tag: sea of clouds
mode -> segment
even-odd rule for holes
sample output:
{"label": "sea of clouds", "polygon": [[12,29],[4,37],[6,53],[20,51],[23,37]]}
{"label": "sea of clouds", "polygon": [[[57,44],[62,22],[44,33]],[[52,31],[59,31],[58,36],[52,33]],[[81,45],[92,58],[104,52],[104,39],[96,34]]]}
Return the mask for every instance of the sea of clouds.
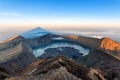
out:
{"label": "sea of clouds", "polygon": [[[79,35],[93,37],[100,38],[105,37],[109,37],[119,42],[120,42],[120,28],[100,28],[102,29],[98,28],[81,28],[77,29],[71,29],[73,30],[69,29],[65,29],[67,30],[61,29],[63,30],[57,30],[58,31],[57,32],[61,33],[70,34]],[[0,42],[4,41],[2,40],[6,40],[6,39],[16,35],[18,35],[32,28],[1,28],[0,31]],[[55,32],[56,30],[50,30]]]}

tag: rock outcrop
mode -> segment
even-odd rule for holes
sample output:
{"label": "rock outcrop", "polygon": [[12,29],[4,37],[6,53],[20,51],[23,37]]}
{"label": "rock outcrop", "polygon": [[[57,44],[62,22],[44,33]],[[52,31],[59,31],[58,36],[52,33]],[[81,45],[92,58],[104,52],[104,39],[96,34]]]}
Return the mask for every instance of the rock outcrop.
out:
{"label": "rock outcrop", "polygon": [[111,39],[111,38],[106,37],[102,39],[100,47],[107,50],[115,50],[120,51],[120,43],[117,42]]}
{"label": "rock outcrop", "polygon": [[86,57],[81,58],[78,60],[76,60],[80,63],[79,64],[87,66],[85,67],[90,67],[102,70],[104,73],[103,73],[105,77],[106,75],[107,80],[119,80],[120,78],[120,60],[119,60],[113,56],[108,53],[110,52],[108,52],[103,49],[96,49],[92,51],[91,52],[90,54],[85,56]]}
{"label": "rock outcrop", "polygon": [[[34,69],[29,73],[27,73],[29,74],[24,76],[13,77],[14,79],[19,80],[105,80],[105,79],[99,71],[94,69],[90,69],[85,67],[80,66],[74,63],[74,61],[67,59],[63,56],[58,56],[58,57],[51,59],[44,60],[40,63],[36,65],[38,66],[34,68],[36,69]],[[9,80],[11,79],[6,79]],[[24,72],[26,72],[25,70]]]}
{"label": "rock outcrop", "polygon": [[111,38],[106,37],[102,39],[101,38],[101,43],[100,48],[101,48],[109,52],[109,54],[113,56],[119,60],[120,60],[120,43],[117,42],[111,39]]}

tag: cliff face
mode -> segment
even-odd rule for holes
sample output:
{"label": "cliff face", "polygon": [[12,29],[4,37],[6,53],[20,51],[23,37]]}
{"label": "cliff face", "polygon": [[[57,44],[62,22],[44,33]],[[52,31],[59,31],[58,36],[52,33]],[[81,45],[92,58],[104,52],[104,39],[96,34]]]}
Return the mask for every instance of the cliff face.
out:
{"label": "cliff face", "polygon": [[102,39],[100,47],[107,50],[115,50],[120,51],[120,44],[113,40],[109,38],[106,37]]}
{"label": "cliff face", "polygon": [[100,45],[101,40],[96,38],[86,37],[82,36],[78,36],[72,35],[74,36],[66,35],[61,36],[67,39],[71,40],[78,43],[79,44],[81,44],[90,48],[98,48]]}
{"label": "cliff face", "polygon": [[31,63],[36,59],[32,53],[32,49],[25,43],[25,39],[24,38],[19,36],[20,37],[17,37],[11,41],[11,40],[7,42],[0,44],[0,67],[1,67],[12,73],[14,73],[14,72],[22,69],[27,66],[27,65]]}
{"label": "cliff face", "polygon": [[108,54],[113,56],[119,60],[120,60],[120,43],[117,42],[107,37],[100,39],[87,37],[81,36],[72,36],[67,35],[63,36],[64,38],[69,39],[73,41],[88,47],[92,49],[95,49],[100,48],[105,50],[108,51]]}
{"label": "cliff face", "polygon": [[106,37],[102,39],[93,38],[89,37],[79,36],[72,35],[74,36],[67,35],[63,35],[63,37],[74,41],[89,47],[92,48],[102,48],[108,50],[115,50],[120,51],[120,43],[119,43],[115,41],[110,38]]}

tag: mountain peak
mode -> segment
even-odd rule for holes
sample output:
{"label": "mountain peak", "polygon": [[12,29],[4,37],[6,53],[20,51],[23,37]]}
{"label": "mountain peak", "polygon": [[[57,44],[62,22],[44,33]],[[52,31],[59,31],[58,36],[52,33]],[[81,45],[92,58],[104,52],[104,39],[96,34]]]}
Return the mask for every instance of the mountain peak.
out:
{"label": "mountain peak", "polygon": [[120,51],[120,44],[117,42],[108,37],[104,37],[101,42],[101,43],[100,47],[107,50],[115,50]]}
{"label": "mountain peak", "polygon": [[26,32],[21,34],[21,36],[23,36],[25,38],[30,39],[42,36],[47,34],[50,33],[50,32],[40,27],[36,27],[38,28],[35,28]]}

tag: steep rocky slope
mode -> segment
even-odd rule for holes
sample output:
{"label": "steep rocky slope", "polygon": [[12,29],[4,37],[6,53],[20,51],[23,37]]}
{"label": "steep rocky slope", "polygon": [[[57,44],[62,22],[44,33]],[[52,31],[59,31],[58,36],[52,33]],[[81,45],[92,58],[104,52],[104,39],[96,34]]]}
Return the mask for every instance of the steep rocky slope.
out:
{"label": "steep rocky slope", "polygon": [[[33,31],[32,39],[30,35],[29,37],[31,38],[25,38],[20,36],[16,36],[9,39],[1,43],[0,44],[0,79],[9,78],[6,80],[119,80],[120,78],[120,44],[111,39],[106,37],[101,39],[86,37],[82,36],[66,35],[57,35],[44,32],[43,31],[42,36],[39,36],[39,29],[37,33]],[[47,59],[37,60],[33,53],[32,49],[39,46],[45,46],[57,40],[55,40],[55,38],[61,38],[65,41],[69,42],[73,42],[84,46],[90,48],[90,52],[88,55],[84,56],[80,55],[79,59],[77,59],[78,57],[78,51],[74,50],[74,52],[72,48],[61,48],[65,50],[64,51],[60,51],[60,48],[50,48],[46,50],[44,55],[50,56],[54,56],[49,59]],[[65,54],[65,56],[70,57],[74,57],[77,63],[81,64],[79,65],[75,64],[71,59],[69,60],[62,56],[56,57],[60,54]],[[34,39],[33,37],[34,33],[36,35]],[[29,34],[25,35],[26,36]],[[82,66],[87,66],[85,67]],[[77,58],[76,56],[77,54]]]}
{"label": "steep rocky slope", "polygon": [[70,40],[77,42],[79,44],[81,44],[90,48],[96,48],[100,46],[101,40],[100,39],[88,37],[82,36],[68,35],[62,35],[62,37],[63,37]]}
{"label": "steep rocky slope", "polygon": [[101,41],[101,45],[99,46],[109,52],[109,54],[113,56],[119,60],[120,60],[120,43],[117,42],[107,37],[103,38]]}
{"label": "steep rocky slope", "polygon": [[100,47],[107,50],[115,50],[120,51],[120,43],[117,42],[108,37],[106,37],[102,39]]}
{"label": "steep rocky slope", "polygon": [[0,68],[3,68],[9,72],[14,73],[14,72],[22,69],[27,66],[27,65],[31,63],[36,59],[32,53],[32,49],[25,43],[25,39],[23,37],[19,36],[11,40],[4,43],[0,44]]}
{"label": "steep rocky slope", "polygon": [[[58,57],[51,59],[44,60],[41,62],[39,63],[38,61],[37,67],[34,67],[34,69],[32,69],[30,73],[27,73],[24,77],[24,75],[20,77],[21,76],[16,77],[12,77],[12,78],[6,80],[16,79],[14,80],[105,80],[105,79],[99,71],[94,69],[90,69],[85,67],[80,66],[76,64],[71,60],[66,59],[64,56],[58,56]],[[33,65],[31,65],[27,67],[31,68],[29,67]],[[23,71],[26,72],[26,69]]]}
{"label": "steep rocky slope", "polygon": [[109,54],[120,60],[120,43],[119,43],[115,41],[110,38],[106,37],[101,39],[94,38],[82,36],[78,36],[72,35],[74,36],[68,35],[63,35],[64,38],[69,39],[83,45],[88,47],[92,49],[94,49],[101,48],[109,52]]}
{"label": "steep rocky slope", "polygon": [[94,49],[96,50],[92,50],[89,55],[85,56],[84,57],[77,60],[78,63],[82,65],[85,65],[86,67],[90,67],[98,69],[101,69],[104,73],[103,72],[104,76],[105,76],[109,79],[107,80],[119,80],[120,78],[120,60],[119,60],[113,56],[109,54],[110,53],[102,49]]}
{"label": "steep rocky slope", "polygon": [[61,36],[52,34],[46,34],[46,35],[38,37],[31,39],[26,39],[26,43],[28,43],[31,47],[35,48],[33,47],[44,46],[48,44],[53,42],[54,41],[53,38],[59,38]]}

